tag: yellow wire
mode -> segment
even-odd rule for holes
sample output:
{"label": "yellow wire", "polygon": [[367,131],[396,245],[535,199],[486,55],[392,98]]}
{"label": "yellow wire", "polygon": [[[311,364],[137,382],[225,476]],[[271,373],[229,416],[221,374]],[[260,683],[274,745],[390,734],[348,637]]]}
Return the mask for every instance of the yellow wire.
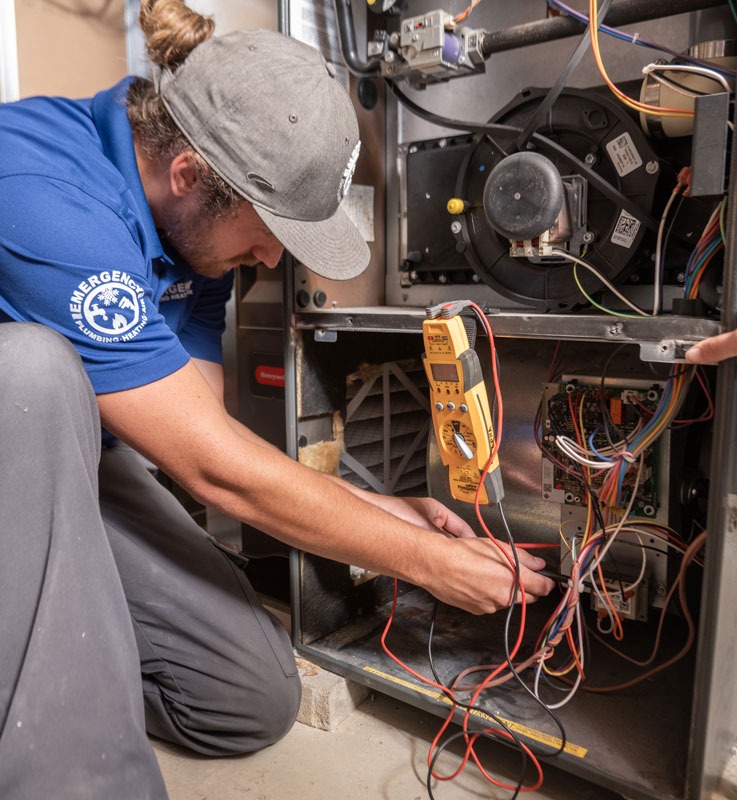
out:
{"label": "yellow wire", "polygon": [[689,110],[654,106],[634,101],[618,89],[610,79],[604,66],[599,49],[598,28],[598,0],[589,0],[589,27],[592,51],[597,67],[606,84],[622,103],[635,110],[649,115],[667,117],[694,117],[694,110]]}
{"label": "yellow wire", "polygon": [[609,309],[599,304],[591,298],[582,285],[577,273],[577,264],[573,261],[573,271],[574,279],[581,293],[590,304],[607,314],[619,317],[635,319],[640,318],[638,315],[618,312]]}

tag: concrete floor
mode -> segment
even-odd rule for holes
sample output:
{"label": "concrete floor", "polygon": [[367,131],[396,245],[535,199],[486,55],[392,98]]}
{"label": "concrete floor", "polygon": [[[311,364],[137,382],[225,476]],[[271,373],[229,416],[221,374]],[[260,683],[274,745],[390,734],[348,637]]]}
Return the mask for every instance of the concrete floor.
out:
{"label": "concrete floor", "polygon": [[[248,756],[218,759],[206,758],[162,742],[152,742],[172,800],[408,800],[428,800],[426,784],[428,750],[442,720],[435,716],[379,693],[373,693],[355,709],[338,711],[336,719],[343,720],[331,731],[298,722],[287,736],[269,749]],[[527,800],[622,800],[620,795],[588,783],[550,765],[544,765],[544,784],[540,790],[519,795]],[[432,788],[435,800],[510,800],[512,791],[493,787],[472,764],[450,782],[434,782]],[[495,777],[515,783],[520,759],[508,746],[482,741],[477,748],[483,759],[482,763]],[[737,800],[737,746],[718,793],[702,800]],[[438,763],[443,774],[451,774],[460,763],[460,748],[449,748]],[[289,628],[289,610],[270,599],[264,598],[271,611]],[[306,672],[300,667],[304,685],[303,710],[310,687]],[[300,712],[300,718],[312,718],[312,711]]]}
{"label": "concrete floor", "polygon": [[[249,756],[220,759],[203,758],[161,742],[153,743],[172,800],[360,800],[425,800],[429,797],[425,784],[428,747],[439,727],[439,718],[380,694],[372,694],[332,731],[321,730],[298,722],[284,739],[267,750]],[[521,795],[530,800],[622,800],[619,796],[547,765],[542,790]],[[435,800],[472,800],[476,798],[509,799],[512,793],[489,784],[472,764],[452,782],[433,783]],[[486,767],[496,775],[513,781],[518,767],[518,757],[507,747],[485,742],[479,749]],[[725,775],[722,791],[710,800],[735,800],[737,796],[737,758]],[[452,772],[460,761],[457,751],[444,754],[439,763],[444,774]]]}
{"label": "concrete floor", "polygon": [[[284,739],[269,749],[249,756],[214,760],[195,756],[161,742],[154,745],[172,800],[278,800],[425,800],[428,796],[425,784],[428,747],[440,725],[439,718],[377,693],[369,697],[332,731],[321,730],[298,723]],[[618,796],[547,766],[545,773],[544,791],[525,793],[524,797],[535,800],[621,800]],[[471,765],[454,781],[434,784],[433,792],[437,800],[473,800],[477,798],[510,798],[510,790],[494,789]],[[483,746],[486,768],[513,781],[518,767],[517,757],[506,746]],[[450,753],[440,762],[443,772],[452,772],[460,761],[458,754]]]}

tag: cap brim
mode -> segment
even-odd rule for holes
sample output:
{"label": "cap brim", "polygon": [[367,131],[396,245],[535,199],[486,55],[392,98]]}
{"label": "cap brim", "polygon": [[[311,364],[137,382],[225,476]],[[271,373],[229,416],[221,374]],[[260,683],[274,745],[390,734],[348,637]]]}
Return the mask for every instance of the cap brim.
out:
{"label": "cap brim", "polygon": [[254,204],[254,209],[269,229],[291,255],[309,269],[322,277],[339,280],[344,280],[356,277],[364,271],[368,264],[370,256],[369,247],[347,214],[340,207],[330,219],[319,221],[307,221],[293,220],[278,216],[261,207]]}

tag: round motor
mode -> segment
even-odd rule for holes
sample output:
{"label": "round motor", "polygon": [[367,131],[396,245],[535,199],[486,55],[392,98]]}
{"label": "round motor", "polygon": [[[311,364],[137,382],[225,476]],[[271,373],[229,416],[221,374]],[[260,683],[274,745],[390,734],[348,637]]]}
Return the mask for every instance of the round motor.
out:
{"label": "round motor", "polygon": [[613,284],[627,276],[647,228],[661,166],[639,126],[620,105],[594,90],[564,90],[528,141],[525,149],[515,153],[517,140],[547,92],[530,88],[520,94],[489,123],[508,126],[514,130],[476,136],[460,170],[455,189],[456,196],[464,200],[464,213],[459,215],[460,225],[454,226],[457,245],[480,278],[500,294],[536,311],[564,312],[587,302],[581,288],[590,296],[602,290],[602,283],[586,269],[578,268],[575,275],[573,261],[560,255],[560,251],[585,260]]}
{"label": "round motor", "polygon": [[551,161],[540,153],[524,151],[505,156],[492,170],[483,190],[483,206],[486,217],[492,228],[503,237],[516,240],[524,240],[538,237],[553,226],[559,215],[564,201],[564,188],[561,176]]}

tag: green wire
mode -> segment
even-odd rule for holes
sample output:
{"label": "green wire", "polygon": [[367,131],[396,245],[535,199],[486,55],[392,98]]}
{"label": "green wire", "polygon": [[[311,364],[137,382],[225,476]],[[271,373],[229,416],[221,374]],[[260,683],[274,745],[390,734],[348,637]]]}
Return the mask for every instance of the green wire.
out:
{"label": "green wire", "polygon": [[737,5],[735,4],[735,0],[728,0],[730,8],[735,19],[737,22]]}
{"label": "green wire", "polygon": [[591,304],[598,309],[610,315],[619,317],[637,319],[641,318],[639,315],[623,313],[608,309],[600,305],[589,296],[583,287],[579,279],[577,272],[577,264],[573,261],[573,273],[575,281],[581,293],[586,299]]}

